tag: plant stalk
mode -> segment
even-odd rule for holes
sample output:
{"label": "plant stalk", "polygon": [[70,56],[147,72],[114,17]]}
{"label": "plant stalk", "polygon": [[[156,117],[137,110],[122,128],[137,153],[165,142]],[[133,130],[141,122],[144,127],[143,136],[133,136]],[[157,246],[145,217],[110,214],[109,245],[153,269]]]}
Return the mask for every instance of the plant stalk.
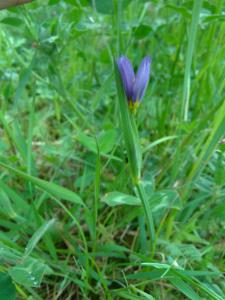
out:
{"label": "plant stalk", "polygon": [[151,247],[151,251],[152,257],[154,256],[156,243],[155,234],[155,230],[153,217],[151,208],[150,203],[145,191],[141,182],[138,182],[136,185],[137,191],[140,198],[145,212],[147,224],[150,235]]}

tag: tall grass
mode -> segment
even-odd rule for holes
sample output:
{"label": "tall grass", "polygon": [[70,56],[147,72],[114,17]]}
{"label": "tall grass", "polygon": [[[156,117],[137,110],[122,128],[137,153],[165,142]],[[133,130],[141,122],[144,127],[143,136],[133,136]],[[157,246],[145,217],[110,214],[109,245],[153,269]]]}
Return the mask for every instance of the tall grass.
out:
{"label": "tall grass", "polygon": [[[224,284],[222,274],[224,267],[224,237],[225,159],[224,152],[225,106],[224,54],[225,48],[224,1],[122,1],[66,1],[44,0],[0,12],[0,43],[1,47],[0,70],[0,135],[0,227],[0,299],[55,299],[224,299]],[[135,117],[142,156],[141,169],[138,164],[131,173],[129,164],[131,153],[127,152],[120,124],[116,85],[114,77],[114,57],[125,53],[137,66],[143,56],[151,54],[152,58],[150,85]],[[149,252],[151,219],[154,218],[155,240],[154,256]],[[140,190],[135,189],[132,173],[137,168],[142,178]],[[134,130],[125,122],[128,134]],[[143,201],[149,209],[142,208]]]}

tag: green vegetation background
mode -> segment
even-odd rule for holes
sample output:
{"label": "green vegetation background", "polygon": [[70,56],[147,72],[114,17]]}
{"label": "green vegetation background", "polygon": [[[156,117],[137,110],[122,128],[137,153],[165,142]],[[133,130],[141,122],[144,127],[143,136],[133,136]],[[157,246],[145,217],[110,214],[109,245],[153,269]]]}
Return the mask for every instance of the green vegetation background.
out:
{"label": "green vegetation background", "polygon": [[[225,122],[225,2],[221,0],[205,1],[84,0],[42,0],[0,12],[0,170],[0,300],[27,299],[62,299],[154,299],[158,300],[187,299],[224,299],[225,284],[222,275],[224,270],[225,162],[224,144]],[[121,131],[113,65],[113,59],[122,54],[128,55],[136,69],[144,55],[151,55],[152,63],[150,84],[136,116],[144,158],[143,178],[146,191],[152,207],[156,228],[157,243],[155,257],[150,256],[150,242],[147,237],[143,209],[132,185]]]}

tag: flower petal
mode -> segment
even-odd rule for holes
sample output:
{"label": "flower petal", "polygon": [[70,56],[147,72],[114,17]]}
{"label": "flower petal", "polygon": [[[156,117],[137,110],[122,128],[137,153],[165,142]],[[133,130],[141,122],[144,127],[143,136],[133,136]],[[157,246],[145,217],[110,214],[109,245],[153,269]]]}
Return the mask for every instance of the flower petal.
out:
{"label": "flower petal", "polygon": [[121,56],[117,61],[118,68],[120,73],[123,84],[123,85],[125,92],[126,95],[128,99],[131,99],[132,95],[133,85],[135,81],[135,76],[134,71],[132,65],[130,61],[127,57],[123,56]]}
{"label": "flower petal", "polygon": [[151,58],[148,56],[146,56],[142,61],[139,67],[133,87],[132,95],[132,99],[135,103],[135,101],[140,101],[144,95],[145,92],[148,84],[150,74],[150,70]]}

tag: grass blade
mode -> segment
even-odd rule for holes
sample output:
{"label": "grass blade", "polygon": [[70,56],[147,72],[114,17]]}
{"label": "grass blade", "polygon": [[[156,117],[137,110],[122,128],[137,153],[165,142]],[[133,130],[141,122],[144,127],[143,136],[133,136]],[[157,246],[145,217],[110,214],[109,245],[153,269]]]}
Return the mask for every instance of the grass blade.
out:
{"label": "grass blade", "polygon": [[175,278],[170,278],[169,281],[179,290],[190,299],[193,300],[199,300],[201,299],[195,291],[187,284],[181,279],[177,277],[173,277]]}
{"label": "grass blade", "polygon": [[69,201],[73,203],[84,205],[84,204],[80,197],[75,193],[68,189],[51,182],[46,181],[30,175],[23,172],[12,167],[7,165],[1,161],[0,160],[0,165],[13,173],[18,176],[19,176],[25,180],[31,182],[49,194],[57,198],[61,198],[65,200]]}
{"label": "grass blade", "polygon": [[47,231],[48,231],[50,227],[52,227],[56,220],[55,219],[51,219],[51,220],[44,223],[33,235],[29,241],[25,249],[24,257],[25,257],[29,256],[37,244],[46,232]]}
{"label": "grass blade", "polygon": [[190,94],[191,67],[193,54],[195,43],[198,25],[200,12],[202,3],[202,0],[196,0],[195,2],[194,0],[193,14],[190,31],[190,34],[188,40],[188,45],[186,57],[185,70],[184,82],[183,93],[183,108],[184,120],[187,121],[188,119],[189,102]]}

